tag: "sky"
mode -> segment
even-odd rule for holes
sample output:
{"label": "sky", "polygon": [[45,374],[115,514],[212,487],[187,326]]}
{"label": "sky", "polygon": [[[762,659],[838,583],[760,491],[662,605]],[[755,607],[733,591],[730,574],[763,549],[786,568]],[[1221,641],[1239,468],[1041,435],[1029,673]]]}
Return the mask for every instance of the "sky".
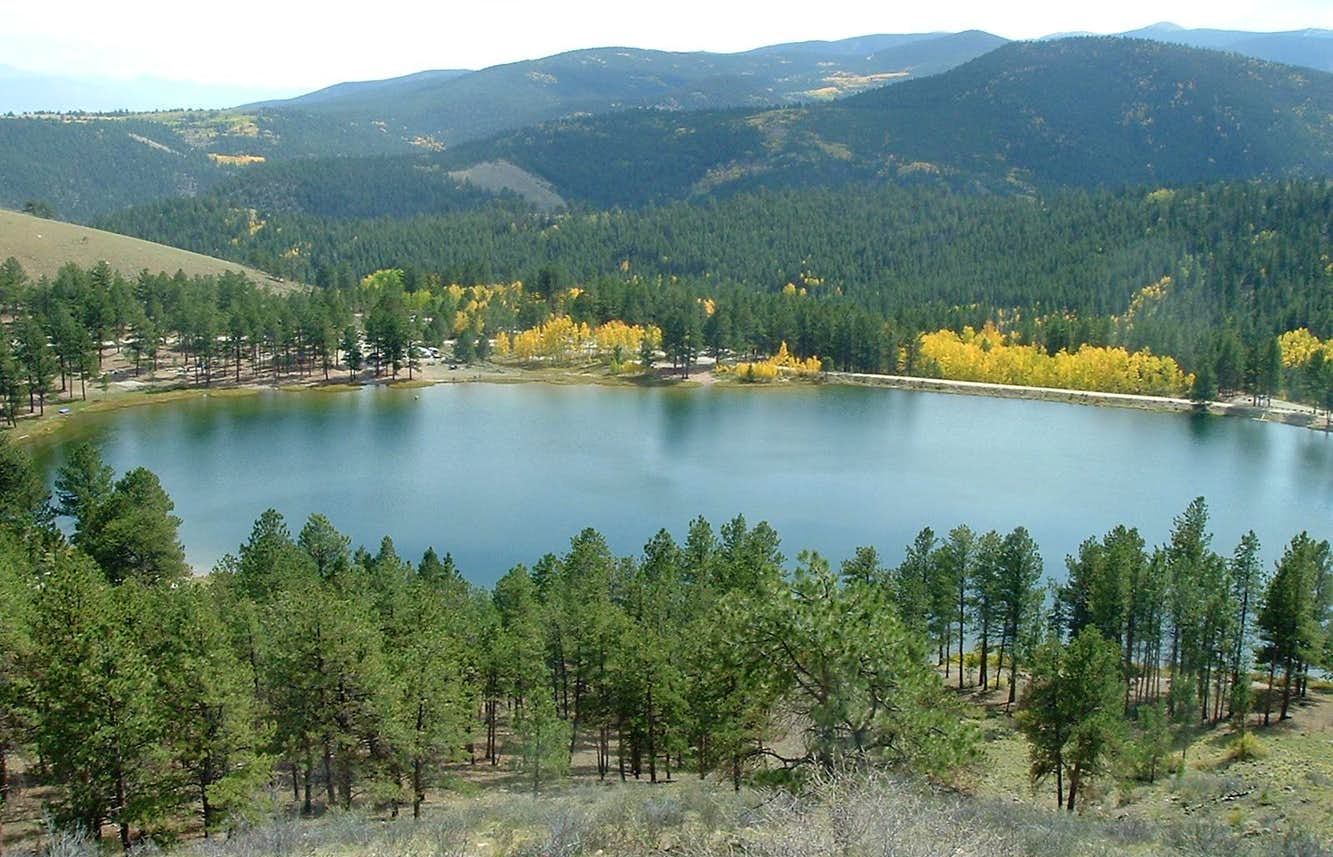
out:
{"label": "sky", "polygon": [[618,45],[669,50],[734,51],[788,41],[843,38],[856,35],[983,29],[1008,38],[1033,38],[1059,32],[1115,33],[1166,20],[1183,26],[1266,31],[1333,27],[1333,0],[1120,0],[1092,3],[959,0],[924,2],[848,0],[830,5],[802,0],[674,0],[664,3],[636,3],[631,0],[454,0],[380,0],[346,5],[326,0],[234,0],[224,3],[196,3],[189,0],[0,0],[0,65],[73,77],[148,77],[299,92],[346,80],[375,79],[435,68],[475,68],[586,47]]}

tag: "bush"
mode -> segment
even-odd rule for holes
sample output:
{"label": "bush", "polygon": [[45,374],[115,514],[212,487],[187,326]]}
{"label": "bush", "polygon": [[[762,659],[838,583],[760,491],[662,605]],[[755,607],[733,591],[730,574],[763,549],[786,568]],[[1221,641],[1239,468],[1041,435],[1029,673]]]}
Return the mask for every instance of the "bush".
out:
{"label": "bush", "polygon": [[1258,737],[1248,731],[1239,735],[1228,744],[1226,752],[1226,759],[1230,762],[1240,762],[1265,758],[1268,754],[1268,750]]}

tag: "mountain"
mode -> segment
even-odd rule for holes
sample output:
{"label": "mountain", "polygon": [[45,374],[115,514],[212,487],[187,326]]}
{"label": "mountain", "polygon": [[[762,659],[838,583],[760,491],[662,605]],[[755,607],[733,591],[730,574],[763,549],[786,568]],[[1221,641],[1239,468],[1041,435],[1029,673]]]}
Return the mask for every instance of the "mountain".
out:
{"label": "mountain", "polygon": [[1333,75],[1226,54],[1151,41],[1102,37],[1008,44],[947,72],[827,103],[708,111],[630,109],[551,122],[421,155],[372,158],[323,158],[253,166],[208,194],[225,207],[339,218],[402,217],[462,210],[487,204],[490,192],[511,191],[547,208],[562,201],[591,208],[631,207],[731,195],[756,189],[882,184],[938,186],[967,192],[1028,194],[1058,187],[1170,186],[1218,180],[1333,177]]}
{"label": "mountain", "polygon": [[65,117],[61,118],[0,118],[0,207],[20,208],[29,201],[44,202],[61,218],[86,219],[111,210],[164,197],[194,195],[226,177],[226,171],[166,125],[134,118],[92,119]]}
{"label": "mountain", "polygon": [[988,192],[1027,191],[1040,187],[1186,183],[1222,179],[1333,175],[1333,75],[1211,51],[1125,38],[1081,38],[1047,42],[1011,43],[948,72],[824,104],[780,108],[686,113],[644,110],[564,120],[457,147],[439,158],[452,169],[501,158],[549,182],[561,197],[599,207],[634,205],[766,187],[861,182],[927,183]]}
{"label": "mountain", "polygon": [[1333,73],[1333,30],[1315,29],[1265,33],[1211,29],[1187,29],[1165,22],[1120,34],[1126,37],[1147,39],[1202,48],[1232,52],[1268,61],[1308,67]]}
{"label": "mountain", "polygon": [[[928,69],[927,62],[952,62],[943,47],[964,53],[981,49],[996,38],[976,33],[942,37],[868,37],[848,43],[783,45],[714,59],[709,75],[689,56],[604,48],[472,73],[434,72],[390,82],[343,85],[311,96],[305,107],[124,116],[0,119],[0,206],[45,201],[62,217],[86,219],[158,198],[206,193],[223,182],[227,204],[333,217],[408,216],[470,207],[508,190],[549,205],[633,206],[762,188],[865,183],[930,184],[971,191],[1028,193],[1045,187],[1183,183],[1227,179],[1327,176],[1333,174],[1333,76],[1318,71],[1156,41],[1106,37],[1005,44],[944,72],[837,98],[813,84],[841,91],[859,88],[872,74],[851,78],[853,66]],[[526,111],[559,113],[560,119],[447,146],[427,133],[436,121],[475,131]],[[664,91],[678,108],[685,101],[760,100],[763,106],[702,110],[664,109]],[[782,76],[711,74],[736,61],[783,71]],[[442,87],[471,106],[467,115],[434,113]],[[384,113],[366,113],[373,104],[412,117],[416,130]],[[386,157],[328,159],[351,153]],[[607,101],[613,80],[619,101]],[[609,110],[593,115],[574,106]]]}
{"label": "mountain", "polygon": [[[259,124],[282,117],[289,126],[299,126],[305,116],[376,126],[404,151],[410,144],[422,148],[451,145],[542,122],[635,107],[687,110],[811,103],[936,74],[961,65],[1006,43],[1004,38],[976,30],[958,33],[887,34],[773,45],[735,54],[675,53],[620,47],[588,49],[473,71],[429,71],[387,80],[340,84],[292,99],[249,104],[241,110],[257,111]],[[1196,47],[1228,51],[1265,60],[1333,72],[1333,31],[1309,30],[1281,33],[1181,29],[1165,23],[1120,35]]]}
{"label": "mountain", "polygon": [[[1004,41],[987,33],[971,33],[865,37],[838,42],[775,46],[741,54],[679,54],[624,48],[586,50],[471,72],[459,70],[428,71],[389,80],[343,83],[285,101],[265,101],[227,110],[115,114],[0,117],[0,205],[19,206],[30,200],[46,202],[62,217],[84,220],[160,197],[193,195],[237,172],[267,162],[331,156],[359,156],[439,152],[449,144],[513,130],[541,121],[635,107],[682,109],[819,100],[941,70],[991,49]],[[518,176],[518,184],[548,201],[555,199],[537,179],[526,180],[507,165],[492,164],[470,174],[474,185]],[[36,87],[18,107],[70,103],[65,96]],[[25,91],[21,76],[13,87]]]}
{"label": "mountain", "polygon": [[83,267],[91,267],[105,260],[128,276],[143,271],[175,273],[179,269],[189,275],[216,275],[228,271],[242,271],[259,283],[276,282],[266,274],[239,264],[123,235],[0,209],[0,260],[15,257],[30,277],[53,276],[65,264],[73,262]]}
{"label": "mountain", "polygon": [[250,87],[220,84],[205,84],[148,77],[139,77],[126,80],[57,76],[0,65],[0,113],[141,111],[184,108],[215,109],[264,98],[273,98],[284,94],[274,88]]}
{"label": "mountain", "polygon": [[433,87],[473,72],[466,70],[428,70],[398,77],[377,80],[339,83],[313,92],[285,99],[266,101],[242,106],[239,110],[281,107],[298,108],[317,108],[340,104],[357,103],[368,99],[372,103],[376,99]]}
{"label": "mountain", "polygon": [[379,124],[390,136],[403,140],[447,145],[562,117],[636,107],[677,110],[796,103],[830,99],[881,85],[936,73],[996,48],[1006,40],[987,33],[971,31],[964,33],[866,36],[835,42],[814,42],[772,46],[737,54],[677,53],[617,47],[582,50],[470,72],[432,71],[384,81],[340,84],[299,98],[246,106],[264,115],[317,116]]}

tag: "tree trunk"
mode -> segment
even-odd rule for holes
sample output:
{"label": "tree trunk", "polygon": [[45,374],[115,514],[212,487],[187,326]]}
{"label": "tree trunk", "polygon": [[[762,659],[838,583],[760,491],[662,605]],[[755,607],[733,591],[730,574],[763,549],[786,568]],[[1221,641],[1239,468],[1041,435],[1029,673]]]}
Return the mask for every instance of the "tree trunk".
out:
{"label": "tree trunk", "polygon": [[116,775],[117,818],[120,841],[123,849],[128,852],[131,847],[130,832],[128,820],[126,816],[127,792],[124,773],[118,765]]}
{"label": "tree trunk", "polygon": [[960,691],[964,689],[964,660],[965,612],[965,589],[960,585],[959,593],[958,632],[958,654],[959,658],[958,687]]}
{"label": "tree trunk", "polygon": [[421,814],[421,808],[425,795],[425,788],[422,764],[420,758],[413,761],[413,819],[419,819]]}
{"label": "tree trunk", "polygon": [[988,636],[989,629],[987,620],[983,618],[980,640],[980,652],[979,675],[978,683],[983,692],[987,688],[988,676],[989,641]]}
{"label": "tree trunk", "polygon": [[1268,674],[1268,682],[1267,691],[1265,695],[1264,724],[1267,727],[1270,723],[1270,719],[1277,658],[1275,652],[1270,660],[1270,666]]}
{"label": "tree trunk", "polygon": [[1016,701],[1017,673],[1017,659],[1015,654],[1011,652],[1010,663],[1010,680],[1006,711]]}
{"label": "tree trunk", "polygon": [[1293,660],[1289,658],[1285,666],[1282,699],[1279,721],[1285,720],[1289,718],[1289,712],[1288,712],[1291,696],[1291,684],[1293,676],[1294,665]]}
{"label": "tree trunk", "polygon": [[335,785],[333,773],[332,754],[327,737],[324,742],[322,763],[326,789],[327,806],[331,809],[336,805],[337,801],[335,790]]}
{"label": "tree trunk", "polygon": [[201,779],[199,785],[199,789],[201,804],[201,812],[203,824],[203,835],[205,839],[209,839],[212,825],[213,808],[210,803],[208,797],[208,792],[206,783]]}

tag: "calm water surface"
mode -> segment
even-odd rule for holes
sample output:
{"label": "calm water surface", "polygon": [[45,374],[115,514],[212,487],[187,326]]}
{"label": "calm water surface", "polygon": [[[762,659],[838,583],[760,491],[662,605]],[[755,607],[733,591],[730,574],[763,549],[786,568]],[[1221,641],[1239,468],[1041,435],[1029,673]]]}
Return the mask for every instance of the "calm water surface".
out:
{"label": "calm water surface", "polygon": [[619,554],[636,553],[660,526],[683,538],[690,519],[701,513],[717,524],[737,514],[775,526],[788,556],[810,547],[840,561],[858,545],[873,544],[892,562],[923,525],[943,532],[962,521],[979,530],[1028,526],[1041,546],[1048,574],[1063,575],[1064,559],[1083,539],[1122,522],[1138,527],[1150,544],[1165,540],[1172,520],[1195,495],[1208,498],[1216,548],[1228,554],[1245,529],[1255,528],[1271,562],[1291,536],[1304,528],[1320,538],[1333,538],[1333,438],[1323,433],[1250,421],[1037,402],[848,387],[647,389],[576,386],[462,384],[407,391],[369,388],[350,393],[270,393],[239,399],[207,398],[79,418],[80,426],[35,451],[41,464],[52,469],[73,440],[94,438],[117,471],[144,465],[157,473],[175,501],[188,558],[200,570],[238,547],[263,509],[278,508],[295,534],[311,512],[323,512],[356,543],[372,548],[389,533],[402,555],[416,559],[428,545],[452,553],[472,581],[489,585],[511,565],[565,549],[571,536],[585,526],[598,527]]}

